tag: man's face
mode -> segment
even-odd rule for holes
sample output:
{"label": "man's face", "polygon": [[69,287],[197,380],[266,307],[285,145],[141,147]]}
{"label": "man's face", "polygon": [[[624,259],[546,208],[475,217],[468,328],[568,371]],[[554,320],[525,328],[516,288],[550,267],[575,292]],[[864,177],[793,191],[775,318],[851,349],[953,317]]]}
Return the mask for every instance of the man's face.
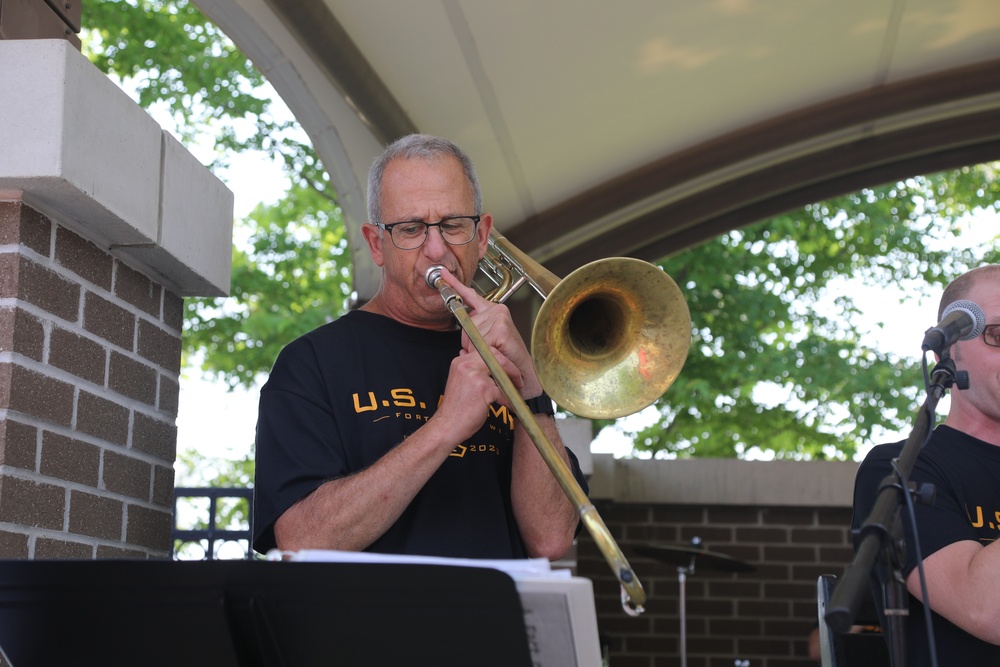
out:
{"label": "man's face", "polygon": [[[952,349],[952,354],[957,370],[965,370],[969,372],[970,386],[967,390],[952,390],[952,405],[957,403],[967,414],[979,419],[992,422],[992,429],[1000,438],[1000,348],[988,346],[981,335],[973,339],[957,342]],[[994,273],[979,279],[966,297],[983,308],[987,324],[1000,324],[1000,285]]]}
{"label": "man's face", "polygon": [[[489,215],[483,215],[475,238],[470,243],[458,246],[447,244],[436,227],[429,228],[424,244],[417,249],[401,250],[394,245],[388,231],[366,226],[365,233],[374,261],[384,270],[380,294],[394,317],[414,326],[454,327],[454,322],[438,291],[427,286],[424,275],[430,265],[444,265],[467,286],[471,283],[479,261],[485,253],[492,222]],[[458,160],[447,157],[432,160],[418,159],[396,159],[389,163],[383,177],[381,214],[384,225],[405,221],[437,222],[446,217],[476,215],[472,190]]]}

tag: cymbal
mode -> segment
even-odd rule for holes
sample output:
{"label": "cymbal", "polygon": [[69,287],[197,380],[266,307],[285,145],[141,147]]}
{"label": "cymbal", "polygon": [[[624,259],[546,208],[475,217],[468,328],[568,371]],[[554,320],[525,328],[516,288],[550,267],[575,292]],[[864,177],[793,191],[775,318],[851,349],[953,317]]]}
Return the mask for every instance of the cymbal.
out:
{"label": "cymbal", "polygon": [[728,572],[756,572],[756,567],[744,561],[722,553],[710,551],[700,546],[682,545],[647,544],[637,546],[633,549],[640,554],[672,565],[683,566],[694,565],[695,569],[705,569]]}

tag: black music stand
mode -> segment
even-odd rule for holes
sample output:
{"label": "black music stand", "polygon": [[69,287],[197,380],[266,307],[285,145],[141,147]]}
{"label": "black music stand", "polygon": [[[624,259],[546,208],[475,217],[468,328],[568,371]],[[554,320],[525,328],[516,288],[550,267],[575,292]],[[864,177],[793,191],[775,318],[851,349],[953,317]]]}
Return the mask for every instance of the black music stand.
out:
{"label": "black music stand", "polygon": [[497,665],[531,665],[522,608],[513,580],[504,572],[483,568],[432,565],[231,561],[191,562],[151,561],[0,561],[0,644],[12,667],[65,664],[240,667],[425,664],[438,666]]}

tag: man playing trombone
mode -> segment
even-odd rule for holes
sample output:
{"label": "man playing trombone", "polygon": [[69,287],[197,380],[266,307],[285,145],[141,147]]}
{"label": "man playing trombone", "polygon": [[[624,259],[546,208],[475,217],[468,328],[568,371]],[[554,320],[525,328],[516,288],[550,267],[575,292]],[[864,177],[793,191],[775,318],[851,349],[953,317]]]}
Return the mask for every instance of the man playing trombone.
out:
{"label": "man playing trombone", "polygon": [[465,302],[474,324],[582,488],[587,489],[575,457],[562,445],[552,414],[552,404],[543,391],[529,353],[505,307],[483,299],[470,286],[478,264],[486,252],[493,218],[482,211],[481,189],[472,162],[455,144],[436,137],[409,135],[389,146],[371,167],[368,186],[369,221],[362,230],[375,263],[381,268],[381,285],[373,299],[358,309],[293,341],[282,350],[261,393],[257,437],[254,513],[255,550],[333,549],[481,558],[560,557],[569,549],[579,522],[577,512],[535,447],[485,363],[456,324],[440,293],[425,282],[429,267],[442,266],[441,276]]}

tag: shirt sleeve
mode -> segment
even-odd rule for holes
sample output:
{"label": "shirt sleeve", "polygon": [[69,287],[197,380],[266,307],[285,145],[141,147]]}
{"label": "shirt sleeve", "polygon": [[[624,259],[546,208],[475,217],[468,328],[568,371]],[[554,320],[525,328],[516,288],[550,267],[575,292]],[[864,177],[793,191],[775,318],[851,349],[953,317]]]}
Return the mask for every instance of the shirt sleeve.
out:
{"label": "shirt sleeve", "polygon": [[274,524],[287,509],[327,481],[347,474],[345,459],[334,415],[312,345],[303,339],[287,345],[278,356],[267,382],[261,390],[256,433],[256,456],[254,506],[254,548],[261,553],[275,547]]}

